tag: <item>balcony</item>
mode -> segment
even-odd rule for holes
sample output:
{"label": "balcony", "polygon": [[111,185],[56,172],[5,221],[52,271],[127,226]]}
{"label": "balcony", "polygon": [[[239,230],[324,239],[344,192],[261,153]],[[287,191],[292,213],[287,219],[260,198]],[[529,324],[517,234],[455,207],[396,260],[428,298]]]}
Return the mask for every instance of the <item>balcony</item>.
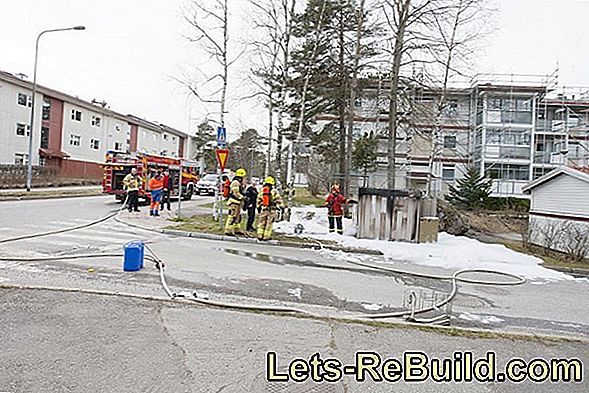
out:
{"label": "balcony", "polygon": [[532,111],[515,111],[493,110],[487,110],[487,123],[494,124],[513,124],[532,125]]}

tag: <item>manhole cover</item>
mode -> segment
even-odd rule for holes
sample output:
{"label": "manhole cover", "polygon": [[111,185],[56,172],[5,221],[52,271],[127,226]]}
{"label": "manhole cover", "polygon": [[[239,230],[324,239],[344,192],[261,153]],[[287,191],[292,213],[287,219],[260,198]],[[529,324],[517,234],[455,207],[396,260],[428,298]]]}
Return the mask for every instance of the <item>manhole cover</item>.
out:
{"label": "manhole cover", "polygon": [[[280,393],[284,392],[303,393],[345,393],[344,385],[340,382],[334,383],[323,382],[319,383],[313,382],[310,378],[305,382],[295,382],[291,381],[285,382],[268,382],[266,379],[265,373],[262,373],[254,379],[251,392],[257,392]],[[278,370],[281,374],[287,370]]]}

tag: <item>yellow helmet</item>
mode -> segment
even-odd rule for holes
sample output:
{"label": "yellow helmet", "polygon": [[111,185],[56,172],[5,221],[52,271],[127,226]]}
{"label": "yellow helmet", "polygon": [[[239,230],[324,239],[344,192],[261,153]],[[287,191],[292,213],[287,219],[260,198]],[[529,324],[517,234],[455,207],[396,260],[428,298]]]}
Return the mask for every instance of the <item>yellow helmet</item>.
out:
{"label": "yellow helmet", "polygon": [[235,176],[240,177],[246,177],[247,174],[245,169],[241,168],[240,168],[236,170],[235,175]]}
{"label": "yellow helmet", "polygon": [[265,184],[275,185],[275,179],[273,177],[269,176],[265,178],[264,183]]}

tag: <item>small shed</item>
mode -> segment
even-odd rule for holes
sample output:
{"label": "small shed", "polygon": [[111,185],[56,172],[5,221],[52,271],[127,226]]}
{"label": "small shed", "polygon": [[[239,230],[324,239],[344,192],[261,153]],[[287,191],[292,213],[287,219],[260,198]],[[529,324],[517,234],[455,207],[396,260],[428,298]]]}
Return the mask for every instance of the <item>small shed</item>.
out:
{"label": "small shed", "polygon": [[[419,191],[393,190],[386,189],[360,188],[358,192],[359,198],[357,218],[357,238],[416,242],[420,239],[428,239],[424,241],[437,241],[437,229],[436,204],[434,199],[424,198],[423,194]],[[420,233],[421,223],[427,221],[427,225],[423,225],[424,230],[429,230],[432,234]]]}
{"label": "small shed", "polygon": [[523,189],[524,193],[531,195],[531,201],[529,219],[528,242],[550,249],[565,252],[579,258],[588,255],[589,249],[589,174],[581,170],[563,166],[552,171],[526,185]]}

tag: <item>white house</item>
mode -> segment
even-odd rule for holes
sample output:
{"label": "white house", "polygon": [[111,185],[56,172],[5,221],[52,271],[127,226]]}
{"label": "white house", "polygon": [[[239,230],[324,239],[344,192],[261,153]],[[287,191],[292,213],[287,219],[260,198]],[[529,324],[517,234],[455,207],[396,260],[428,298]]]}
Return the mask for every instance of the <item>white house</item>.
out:
{"label": "white house", "polygon": [[581,170],[563,166],[552,171],[526,185],[522,191],[531,195],[531,203],[529,217],[529,242],[547,248],[564,252],[578,258],[589,255],[589,174]]}
{"label": "white house", "polygon": [[[185,158],[188,135],[182,132],[161,124],[153,123],[132,115],[125,115],[111,110],[104,104],[100,105],[39,85],[35,99],[35,119],[33,135],[33,164],[54,167],[59,177],[98,179],[102,176],[102,164],[107,151],[112,150],[132,153],[136,152]],[[10,164],[23,165],[28,161],[32,83],[9,73],[0,71],[0,164]]]}

